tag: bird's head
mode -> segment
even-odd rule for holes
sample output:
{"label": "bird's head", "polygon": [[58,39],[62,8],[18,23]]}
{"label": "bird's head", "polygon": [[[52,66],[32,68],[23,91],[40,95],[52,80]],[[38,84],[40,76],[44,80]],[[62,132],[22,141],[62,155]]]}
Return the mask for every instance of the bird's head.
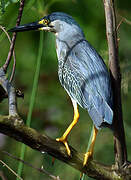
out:
{"label": "bird's head", "polygon": [[65,13],[59,12],[55,12],[51,14],[50,14],[47,16],[46,16],[39,21],[15,27],[9,30],[11,32],[17,32],[33,30],[42,30],[46,31],[53,32],[56,34],[61,33],[59,32],[63,32],[70,33],[73,29],[74,33],[76,31],[83,34],[82,30],[81,29],[77,23],[72,17]]}

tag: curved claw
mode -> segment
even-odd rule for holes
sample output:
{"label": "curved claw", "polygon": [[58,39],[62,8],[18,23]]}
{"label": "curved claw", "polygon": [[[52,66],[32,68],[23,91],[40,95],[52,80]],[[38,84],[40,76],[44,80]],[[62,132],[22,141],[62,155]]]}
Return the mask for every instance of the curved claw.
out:
{"label": "curved claw", "polygon": [[59,138],[57,138],[56,141],[61,142],[65,145],[67,152],[67,153],[70,157],[71,153],[69,146],[67,142],[67,141],[68,140],[63,137]]}

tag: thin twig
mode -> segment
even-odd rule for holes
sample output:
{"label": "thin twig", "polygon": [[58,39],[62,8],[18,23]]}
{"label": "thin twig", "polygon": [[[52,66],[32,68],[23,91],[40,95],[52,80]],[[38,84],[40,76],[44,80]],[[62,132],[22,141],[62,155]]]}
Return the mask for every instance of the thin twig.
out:
{"label": "thin twig", "polygon": [[[9,52],[5,63],[3,66],[3,68],[6,74],[7,70],[7,69],[10,63],[14,48],[16,37],[16,32],[14,32],[13,35],[11,44]],[[18,16],[16,24],[17,27],[20,23],[21,19],[24,6],[24,4],[25,0],[21,0],[20,5]]]}
{"label": "thin twig", "polygon": [[117,30],[121,27],[120,26],[124,20],[124,18],[122,18],[116,28],[116,31],[119,31]]}
{"label": "thin twig", "polygon": [[117,15],[124,20],[122,21],[129,25],[131,25],[131,21],[130,20],[126,18],[121,15]]}
{"label": "thin twig", "polygon": [[131,21],[126,18],[124,18],[124,22],[128,24],[129,25],[131,25]]}
{"label": "thin twig", "polygon": [[[15,72],[16,63],[16,59],[14,49],[13,50],[13,55],[14,61],[11,75],[9,82],[12,82]],[[11,39],[8,33],[3,26],[0,25],[0,30],[1,28],[6,35],[11,45]]]}
{"label": "thin twig", "polygon": [[3,153],[16,160],[23,163],[28,166],[40,172],[45,174],[54,180],[60,180],[59,177],[57,177],[53,175],[52,175],[48,172],[46,171],[42,168],[40,168],[36,167],[28,162],[25,161],[11,154],[6,151],[0,151]]}
{"label": "thin twig", "polygon": [[1,160],[0,161],[7,169],[8,169],[17,177],[21,180],[24,180],[19,176],[18,175],[14,170],[13,170],[5,163]]}

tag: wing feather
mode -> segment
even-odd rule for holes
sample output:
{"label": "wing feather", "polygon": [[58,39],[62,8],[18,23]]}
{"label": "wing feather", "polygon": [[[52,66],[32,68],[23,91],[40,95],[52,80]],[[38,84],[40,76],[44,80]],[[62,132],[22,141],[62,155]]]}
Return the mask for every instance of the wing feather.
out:
{"label": "wing feather", "polygon": [[99,128],[103,122],[107,122],[109,124],[113,123],[112,122],[113,115],[112,106],[112,96],[110,80],[109,74],[106,66],[102,59],[98,54],[94,48],[86,41],[83,41],[75,47],[72,50],[68,56],[66,61],[63,67],[63,79],[64,83],[62,83],[62,84],[70,96],[82,107],[88,110],[89,114],[97,128]]}

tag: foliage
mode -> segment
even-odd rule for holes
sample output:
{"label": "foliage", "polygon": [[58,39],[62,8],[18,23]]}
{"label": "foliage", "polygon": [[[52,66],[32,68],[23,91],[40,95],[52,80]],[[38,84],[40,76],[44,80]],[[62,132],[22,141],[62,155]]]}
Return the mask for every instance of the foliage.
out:
{"label": "foliage", "polygon": [[0,0],[0,18],[1,20],[2,16],[5,12],[7,8],[11,3],[16,3],[20,1],[18,0]]}
{"label": "foliage", "polygon": [[[57,75],[57,60],[55,50],[55,39],[53,35],[49,33],[44,33],[43,51],[41,68],[37,95],[33,112],[33,120],[31,126],[41,132],[45,132],[50,136],[54,138],[59,137],[64,131],[72,119],[73,112],[72,111],[72,106],[69,98],[62,87],[60,86]],[[36,0],[29,0],[31,1],[26,1],[21,24],[38,20],[46,14],[56,11],[63,11],[73,16],[78,22],[83,29],[86,37],[101,55],[108,65],[108,55],[105,28],[105,22],[103,5],[101,1],[83,0]],[[123,113],[129,159],[131,159],[131,151],[130,138],[131,124],[130,119],[131,113],[130,109],[131,103],[131,72],[131,65],[130,61],[131,53],[130,49],[131,39],[129,38],[131,35],[131,28],[130,23],[127,23],[126,18],[130,22],[131,13],[128,4],[128,0],[116,2],[117,12],[117,17],[118,25],[123,17],[123,21],[118,29],[120,57],[122,77]],[[17,61],[17,64],[15,80],[16,87],[20,88],[24,92],[25,96],[24,100],[19,98],[18,102],[18,106],[20,113],[25,120],[26,118],[30,101],[30,94],[31,94],[38,51],[39,32],[26,32],[17,34],[17,40],[15,48]],[[29,148],[27,148],[25,160],[39,167],[42,166],[53,174],[58,175],[65,180],[70,179],[74,180],[79,178],[79,172],[56,160],[54,166],[51,166],[51,157],[46,154],[41,154]],[[80,120],[77,126],[73,130],[69,139],[70,143],[81,152],[85,152],[88,143],[88,139],[91,129],[91,121],[86,111],[85,111],[80,108]],[[102,129],[98,135],[95,148],[95,158],[101,162],[110,164],[114,161],[113,152],[113,137],[111,132],[107,129]],[[19,4],[18,0],[14,1],[0,0],[0,24],[4,26],[7,30],[15,25],[18,12]],[[2,138],[0,143],[0,147],[19,157],[21,144],[9,138],[1,136]],[[9,45],[5,35],[1,30],[0,35],[0,66],[4,63],[9,49]],[[29,167],[25,166],[22,175],[24,179],[48,179],[48,177],[42,175]],[[2,156],[2,159],[17,172],[18,163],[6,156]],[[0,106],[1,114],[7,114],[7,100],[4,100]],[[15,179],[14,175],[5,168],[0,165],[0,167],[9,179]],[[2,140],[4,144],[2,146]]]}

